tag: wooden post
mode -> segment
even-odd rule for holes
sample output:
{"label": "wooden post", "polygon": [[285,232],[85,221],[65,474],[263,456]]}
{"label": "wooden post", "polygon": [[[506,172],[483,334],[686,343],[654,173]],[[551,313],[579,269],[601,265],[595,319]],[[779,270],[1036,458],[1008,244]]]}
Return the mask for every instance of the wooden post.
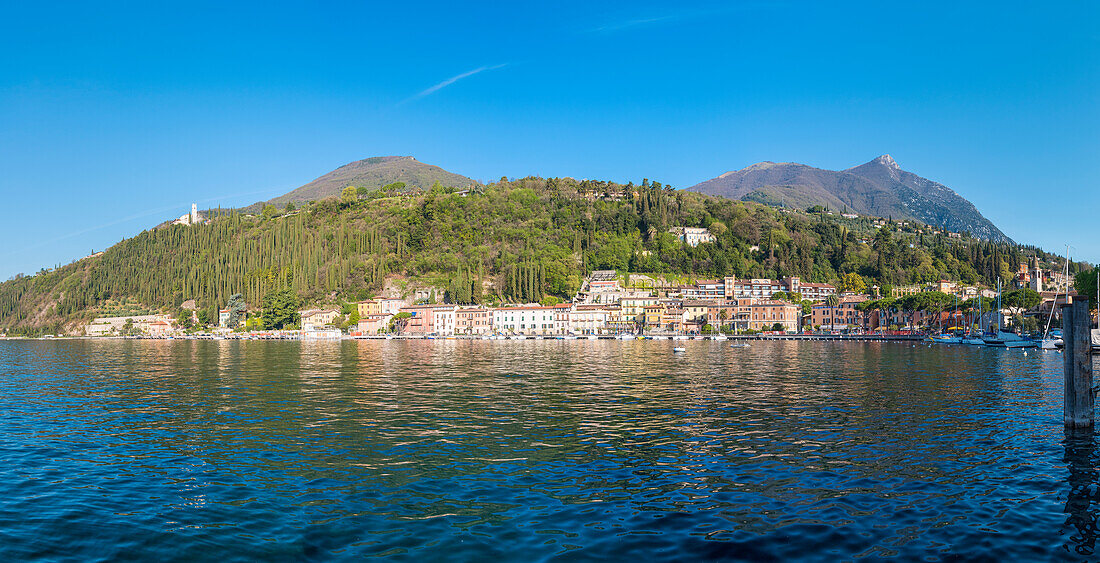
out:
{"label": "wooden post", "polygon": [[1064,423],[1067,428],[1092,428],[1094,423],[1093,414],[1094,401],[1092,369],[1090,317],[1087,298],[1075,297],[1073,303],[1062,306],[1063,322],[1065,398],[1064,403]]}

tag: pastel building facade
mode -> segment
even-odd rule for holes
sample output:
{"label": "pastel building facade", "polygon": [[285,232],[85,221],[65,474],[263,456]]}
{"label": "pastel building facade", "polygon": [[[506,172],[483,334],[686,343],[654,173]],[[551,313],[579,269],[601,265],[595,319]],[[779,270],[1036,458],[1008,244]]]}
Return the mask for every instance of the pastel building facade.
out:
{"label": "pastel building facade", "polygon": [[754,303],[749,307],[748,329],[762,331],[774,330],[776,324],[781,325],[784,332],[797,332],[800,328],[802,313],[802,306],[775,300],[767,300]]}
{"label": "pastel building facade", "polygon": [[493,314],[491,310],[485,308],[476,307],[472,308],[461,308],[456,310],[455,315],[455,334],[464,335],[484,335],[492,333],[493,327]]}
{"label": "pastel building facade", "polygon": [[[565,334],[564,328],[558,318],[558,308],[551,306],[531,305],[498,308],[493,311],[493,331],[499,334],[518,335],[546,335]],[[569,326],[567,321],[565,327]]]}

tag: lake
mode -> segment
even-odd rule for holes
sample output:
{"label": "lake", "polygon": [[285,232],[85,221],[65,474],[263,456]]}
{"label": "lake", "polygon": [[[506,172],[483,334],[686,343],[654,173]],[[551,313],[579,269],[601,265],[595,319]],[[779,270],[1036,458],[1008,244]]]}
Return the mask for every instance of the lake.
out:
{"label": "lake", "polygon": [[859,558],[1032,560],[1088,558],[1095,551],[1099,508],[1096,441],[1089,433],[1067,439],[1062,426],[1062,357],[1059,353],[900,343],[758,342],[739,350],[723,342],[676,342],[688,351],[673,355],[671,341],[402,341],[284,342],[61,340],[0,342],[0,560],[324,560],[387,556],[402,560],[658,560],[743,559],[828,561]]}

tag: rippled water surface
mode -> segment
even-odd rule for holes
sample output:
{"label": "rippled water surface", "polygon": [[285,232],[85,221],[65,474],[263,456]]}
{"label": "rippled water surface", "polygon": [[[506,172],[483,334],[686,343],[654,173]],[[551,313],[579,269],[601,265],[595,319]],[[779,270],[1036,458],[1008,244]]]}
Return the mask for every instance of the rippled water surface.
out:
{"label": "rippled water surface", "polygon": [[1090,557],[1097,537],[1096,441],[1089,435],[1066,439],[1061,422],[1061,354],[902,344],[770,342],[736,350],[721,342],[686,342],[687,353],[673,355],[668,341],[349,341],[345,342],[9,341],[0,344],[0,559],[315,560],[389,556],[409,560],[674,559],[976,559],[1023,560]]}

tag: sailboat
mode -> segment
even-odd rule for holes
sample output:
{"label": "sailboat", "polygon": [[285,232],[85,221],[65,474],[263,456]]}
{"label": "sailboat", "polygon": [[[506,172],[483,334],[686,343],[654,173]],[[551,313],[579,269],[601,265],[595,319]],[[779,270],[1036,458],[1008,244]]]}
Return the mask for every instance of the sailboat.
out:
{"label": "sailboat", "polygon": [[998,280],[997,311],[998,328],[996,334],[991,337],[983,339],[986,345],[993,347],[1016,348],[1031,348],[1037,345],[1035,341],[1020,336],[1014,332],[1004,331],[1001,325],[1003,315],[1001,312],[1001,297],[1002,289],[1000,280]]}
{"label": "sailboat", "polygon": [[[1059,344],[1065,345],[1061,338],[1055,338],[1051,330],[1051,324],[1054,314],[1054,308],[1057,307],[1058,292],[1056,292],[1048,319],[1043,338],[1039,341],[1039,348],[1046,350],[1057,349]],[[1068,280],[1069,270],[1069,247],[1067,244],[1067,250],[1066,261],[1064,271],[1066,280]],[[1068,282],[1067,284],[1067,296],[1068,294]]]}
{"label": "sailboat", "polygon": [[[963,343],[963,338],[959,335],[948,332],[945,332],[940,334],[930,336],[929,339],[934,342],[938,343],[955,344]],[[957,319],[958,315],[958,296],[956,293],[955,298],[955,313],[952,319]],[[956,331],[959,327],[954,327]]]}
{"label": "sailboat", "polygon": [[[983,336],[984,329],[975,335],[973,329],[974,322],[972,317],[968,329],[967,335],[962,339],[962,343],[972,345],[984,346],[985,344]],[[982,302],[982,296],[980,292],[978,295],[978,313],[979,325],[984,322],[982,319],[983,315]]]}

